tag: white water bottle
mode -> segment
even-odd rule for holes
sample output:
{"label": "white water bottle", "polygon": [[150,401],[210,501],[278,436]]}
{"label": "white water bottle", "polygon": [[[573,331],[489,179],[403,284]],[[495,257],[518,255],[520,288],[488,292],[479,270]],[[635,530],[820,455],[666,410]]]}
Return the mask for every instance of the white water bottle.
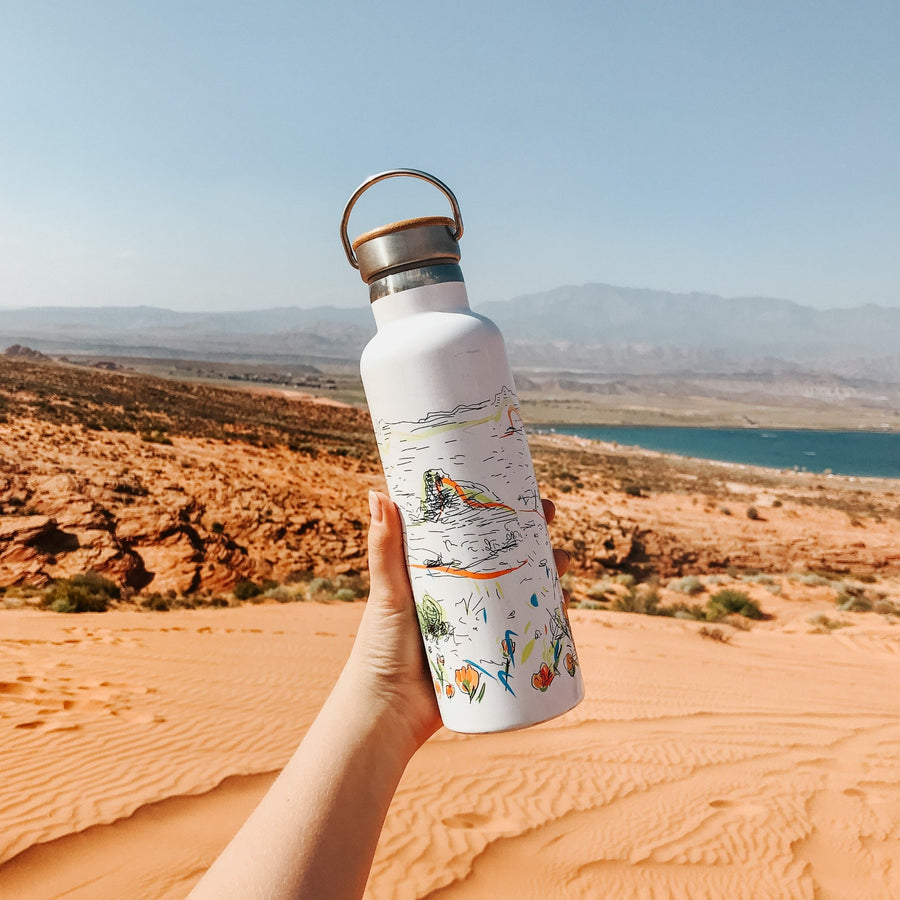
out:
{"label": "white water bottle", "polygon": [[[583,683],[504,344],[497,326],[470,309],[459,263],[462,222],[456,198],[440,180],[417,170],[399,169],[371,177],[349,198],[340,231],[348,258],[368,285],[378,332],[361,354],[361,374],[390,495],[401,512],[409,572],[426,654],[444,724],[454,731],[470,733],[510,730],[545,721],[574,707],[583,698]],[[424,179],[439,188],[450,201],[455,218],[429,217],[394,223],[362,235],[351,244],[346,231],[350,213],[361,194],[378,181],[401,175]]]}

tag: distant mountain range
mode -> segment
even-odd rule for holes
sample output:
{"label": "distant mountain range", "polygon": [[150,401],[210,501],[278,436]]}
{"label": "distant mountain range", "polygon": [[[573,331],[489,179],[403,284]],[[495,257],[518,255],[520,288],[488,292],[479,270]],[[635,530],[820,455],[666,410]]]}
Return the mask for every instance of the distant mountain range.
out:
{"label": "distant mountain range", "polygon": [[[900,384],[900,309],[867,305],[854,308],[821,310],[784,300],[754,297],[729,299],[707,294],[680,294],[599,284],[569,286],[500,302],[472,303],[475,310],[492,318],[504,332],[513,364],[520,368],[585,371],[608,374],[728,374],[754,372],[777,374],[822,373]],[[35,308],[0,311],[0,344],[23,344],[45,352],[187,357],[217,359],[249,358],[301,362],[324,360],[353,364],[375,329],[370,310],[363,304],[355,308],[285,308],[223,313],[182,313],[155,307]]]}

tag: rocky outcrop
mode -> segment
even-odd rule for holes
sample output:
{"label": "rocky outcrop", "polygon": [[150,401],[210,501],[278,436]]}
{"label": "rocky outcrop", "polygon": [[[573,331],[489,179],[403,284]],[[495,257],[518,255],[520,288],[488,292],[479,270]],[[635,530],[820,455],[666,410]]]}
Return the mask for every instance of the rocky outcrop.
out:
{"label": "rocky outcrop", "polygon": [[29,347],[15,344],[5,349],[2,355],[11,359],[20,359],[32,361],[52,362],[51,358],[40,352]]}
{"label": "rocky outcrop", "polygon": [[155,445],[127,433],[100,433],[30,420],[0,426],[0,585],[22,584],[45,585],[55,578],[92,570],[134,589],[177,592],[226,591],[243,578],[284,580],[303,575],[331,575],[361,571],[365,564],[366,488],[382,485],[379,472],[365,462],[320,454],[315,458],[283,447],[266,449],[209,440],[175,439],[172,445]]}

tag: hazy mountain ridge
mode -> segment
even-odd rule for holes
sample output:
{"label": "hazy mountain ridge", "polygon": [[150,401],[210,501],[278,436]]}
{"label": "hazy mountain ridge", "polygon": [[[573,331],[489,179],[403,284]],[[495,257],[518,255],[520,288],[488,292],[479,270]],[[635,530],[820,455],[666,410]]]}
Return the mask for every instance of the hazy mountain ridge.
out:
{"label": "hazy mountain ridge", "polygon": [[[820,310],[786,300],[753,297],[725,298],[703,293],[684,294],[589,283],[482,304],[473,298],[473,308],[495,320],[504,333],[515,366],[555,369],[574,367],[603,373],[650,374],[765,372],[775,374],[825,374],[900,383],[900,309],[867,305],[851,308]],[[305,358],[324,357],[353,362],[375,330],[370,310],[362,303],[354,308],[320,307],[306,309],[290,307],[234,312],[179,312],[156,307],[36,308],[0,311],[0,342],[25,344],[54,352],[110,352],[173,353],[212,358],[249,355]]]}

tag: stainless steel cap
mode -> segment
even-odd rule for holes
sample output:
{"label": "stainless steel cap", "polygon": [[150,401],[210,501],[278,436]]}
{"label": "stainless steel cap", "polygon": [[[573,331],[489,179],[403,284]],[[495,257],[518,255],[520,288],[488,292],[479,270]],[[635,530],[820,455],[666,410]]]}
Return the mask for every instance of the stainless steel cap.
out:
{"label": "stainless steel cap", "polygon": [[458,263],[461,257],[459,245],[453,234],[457,231],[455,220],[446,217],[432,216],[401,221],[377,228],[356,238],[352,244],[363,280],[368,284],[384,277],[414,268]]}
{"label": "stainless steel cap", "polygon": [[[413,286],[415,281],[408,278],[397,279],[392,276],[415,269],[421,271],[424,282],[461,281],[459,241],[463,233],[463,223],[457,199],[448,186],[434,176],[417,169],[393,169],[370,177],[358,187],[345,205],[340,228],[341,239],[349,264],[359,270],[364,281],[370,285],[370,295],[373,300],[384,292],[391,293]],[[426,181],[439,189],[450,202],[453,219],[435,216],[405,220],[386,225],[361,235],[351,244],[348,234],[349,218],[356,202],[371,186],[388,179],[405,176]],[[379,281],[392,282],[376,288],[372,284]]]}

